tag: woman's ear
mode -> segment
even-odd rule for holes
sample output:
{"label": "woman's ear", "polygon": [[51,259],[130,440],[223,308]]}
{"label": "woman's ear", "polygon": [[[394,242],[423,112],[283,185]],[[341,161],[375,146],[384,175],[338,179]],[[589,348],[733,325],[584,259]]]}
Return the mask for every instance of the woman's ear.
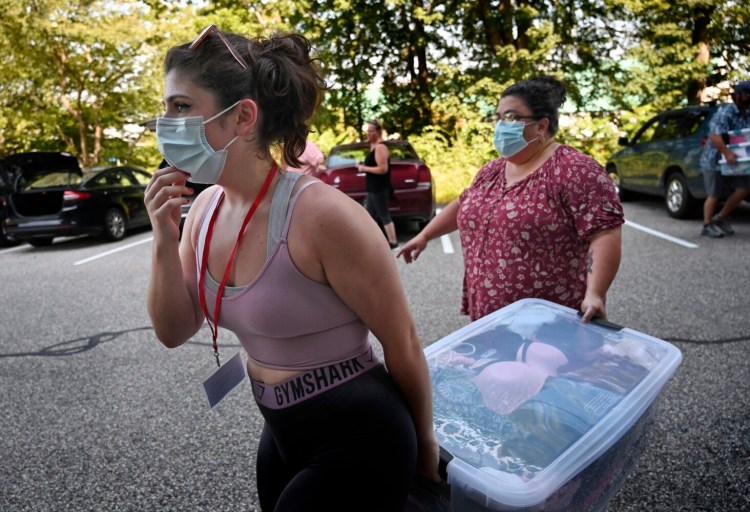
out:
{"label": "woman's ear", "polygon": [[255,130],[258,119],[258,107],[256,102],[250,99],[243,99],[238,103],[237,135],[245,138]]}
{"label": "woman's ear", "polygon": [[548,134],[549,126],[549,119],[545,117],[546,118],[543,118],[538,121],[540,129],[541,129],[540,134],[540,136],[547,138],[546,137],[547,132]]}

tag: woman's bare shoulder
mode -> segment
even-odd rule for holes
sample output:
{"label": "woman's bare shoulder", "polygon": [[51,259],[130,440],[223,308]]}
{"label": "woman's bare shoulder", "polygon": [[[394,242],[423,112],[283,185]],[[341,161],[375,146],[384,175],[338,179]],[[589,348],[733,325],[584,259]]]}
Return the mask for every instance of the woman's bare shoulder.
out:
{"label": "woman's bare shoulder", "polygon": [[[370,216],[362,205],[339,190],[323,182],[320,182],[309,186],[300,194],[295,207],[295,220],[306,227],[306,229],[326,238],[339,238],[352,235],[362,230],[363,224],[372,222]],[[309,177],[304,177],[301,181],[319,180]]]}

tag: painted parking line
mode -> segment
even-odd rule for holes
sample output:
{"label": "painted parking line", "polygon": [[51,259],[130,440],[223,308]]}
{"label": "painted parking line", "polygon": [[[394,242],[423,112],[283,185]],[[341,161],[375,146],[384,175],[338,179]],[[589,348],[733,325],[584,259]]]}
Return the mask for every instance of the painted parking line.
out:
{"label": "painted parking line", "polygon": [[452,254],[454,253],[454,249],[451,241],[449,236],[447,235],[442,235],[441,238],[441,242],[444,254]]}
{"label": "painted parking line", "polygon": [[28,248],[28,244],[23,244],[17,246],[0,250],[0,255],[3,254],[12,252]]}
{"label": "painted parking line", "polygon": [[695,248],[699,247],[698,245],[666,234],[661,232],[636,223],[625,219],[625,225],[663,239],[688,248]]}
{"label": "painted parking line", "polygon": [[82,260],[76,261],[73,265],[79,265],[87,263],[110,255],[121,251],[126,250],[139,245],[153,241],[153,236],[147,238],[130,244],[107,251],[90,257]]}
{"label": "painted parking line", "polygon": [[[444,254],[453,254],[455,251],[452,243],[450,239],[449,235],[441,235],[440,239]],[[443,210],[440,208],[436,208],[436,215],[440,213]]]}

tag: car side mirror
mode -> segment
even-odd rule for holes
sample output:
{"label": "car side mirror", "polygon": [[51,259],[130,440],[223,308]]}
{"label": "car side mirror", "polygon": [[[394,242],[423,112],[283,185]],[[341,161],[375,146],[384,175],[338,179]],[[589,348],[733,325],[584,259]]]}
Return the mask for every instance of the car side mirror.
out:
{"label": "car side mirror", "polygon": [[623,136],[622,136],[618,138],[618,145],[622,146],[626,146],[629,145],[629,141],[627,137]]}

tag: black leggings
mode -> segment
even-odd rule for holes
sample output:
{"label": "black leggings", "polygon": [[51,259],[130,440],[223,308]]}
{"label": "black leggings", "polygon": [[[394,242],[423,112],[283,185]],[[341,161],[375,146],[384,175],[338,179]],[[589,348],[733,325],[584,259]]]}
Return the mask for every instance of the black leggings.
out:
{"label": "black leggings", "polygon": [[392,221],[389,210],[389,202],[391,191],[387,189],[376,192],[368,192],[366,198],[365,207],[368,212],[376,221],[379,220],[384,225],[390,224]]}
{"label": "black leggings", "polygon": [[285,409],[269,409],[259,404],[265,423],[259,444],[257,462],[257,485],[262,512],[337,512],[399,512],[403,511],[416,468],[417,446],[414,425],[402,396],[383,366],[378,366],[335,388]]}

